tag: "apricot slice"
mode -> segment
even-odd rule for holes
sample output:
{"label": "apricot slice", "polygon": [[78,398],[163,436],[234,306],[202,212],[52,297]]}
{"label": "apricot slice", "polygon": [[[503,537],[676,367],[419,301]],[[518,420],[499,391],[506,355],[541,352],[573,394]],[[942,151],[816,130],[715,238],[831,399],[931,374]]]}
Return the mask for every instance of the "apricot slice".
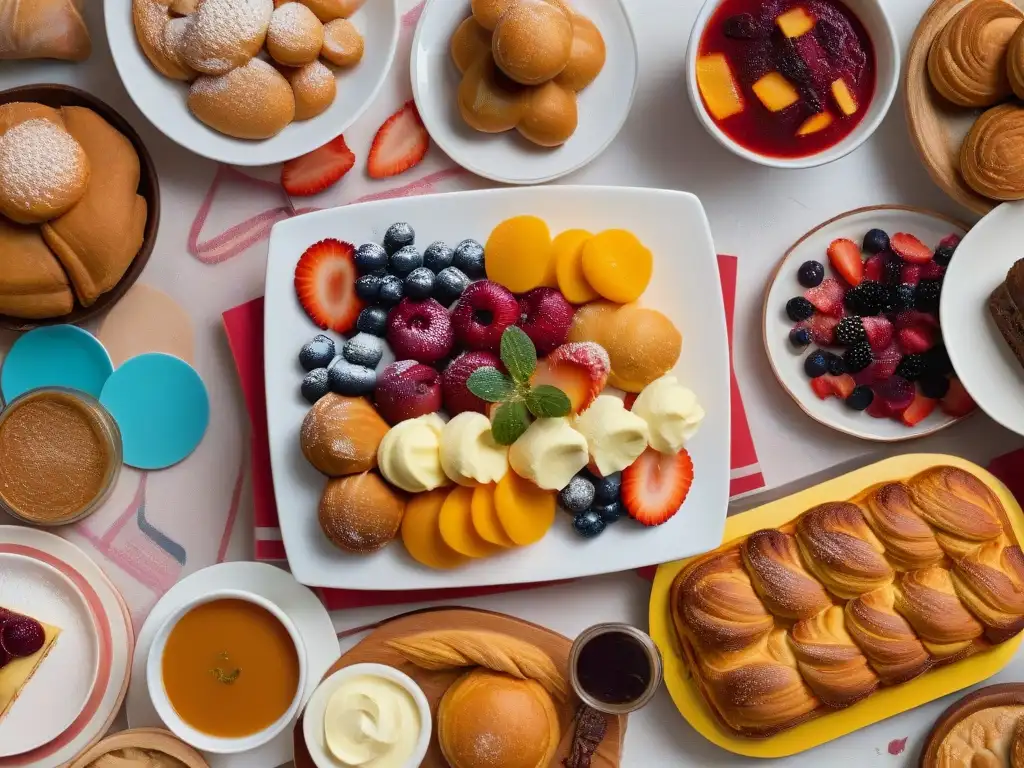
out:
{"label": "apricot slice", "polygon": [[524,293],[542,285],[548,274],[550,261],[553,255],[551,236],[548,226],[543,220],[535,216],[518,216],[502,222],[493,230],[485,246],[485,265],[487,278],[505,287],[513,293]]}
{"label": "apricot slice", "polygon": [[575,313],[568,337],[568,342],[593,342],[605,347],[609,333],[612,328],[612,315],[620,309],[622,305],[606,301],[594,301],[578,308]]}
{"label": "apricot slice", "polygon": [[478,131],[488,133],[498,133],[511,130],[516,127],[523,115],[525,100],[523,87],[513,82],[499,71],[490,56],[484,56],[472,64],[465,72],[457,91],[457,100],[461,116],[470,127]]}
{"label": "apricot slice", "polygon": [[783,110],[795,103],[799,100],[799,94],[796,88],[778,72],[769,72],[752,85],[752,89],[764,106],[772,112],[778,112]]}
{"label": "apricot slice", "polygon": [[637,300],[647,288],[653,272],[653,255],[630,231],[619,229],[601,231],[583,245],[582,260],[583,273],[587,281],[602,297],[617,303],[628,303]]}
{"label": "apricot slice", "polygon": [[450,50],[453,61],[460,72],[464,73],[477,61],[490,55],[491,45],[491,33],[480,25],[474,17],[470,16],[461,23],[452,36]]}
{"label": "apricot slice", "polygon": [[807,119],[802,124],[797,131],[797,136],[806,136],[816,133],[829,127],[833,123],[833,118],[831,114],[827,112],[822,112]]}
{"label": "apricot slice", "polygon": [[704,55],[698,59],[696,67],[696,76],[699,89],[709,112],[717,120],[722,120],[742,112],[744,108],[743,98],[725,55],[720,53]]}
{"label": "apricot slice", "polygon": [[534,544],[543,538],[554,523],[556,512],[556,493],[545,490],[522,478],[513,471],[509,471],[496,486],[494,500],[501,527],[515,544],[522,546]]}
{"label": "apricot slice", "polygon": [[475,489],[460,486],[451,490],[441,507],[438,521],[440,534],[444,542],[456,552],[470,558],[483,558],[494,554],[500,548],[483,539],[476,531],[473,524],[471,512],[471,504]]}
{"label": "apricot slice", "polygon": [[454,550],[445,543],[440,533],[439,518],[442,507],[449,493],[449,489],[444,488],[425,493],[415,494],[409,499],[401,527],[401,536],[406,549],[412,558],[421,564],[432,569],[445,570],[452,569],[466,564],[470,559]]}
{"label": "apricot slice", "polygon": [[471,514],[473,526],[479,536],[491,544],[504,548],[515,546],[515,542],[510,539],[502,527],[496,510],[495,501],[496,484],[482,485],[474,489],[471,504]]}
{"label": "apricot slice", "polygon": [[854,114],[858,111],[858,106],[856,98],[845,81],[841,78],[834,81],[831,86],[832,93],[837,105],[845,116],[850,116]]}
{"label": "apricot slice", "polygon": [[560,233],[554,240],[552,244],[553,261],[558,289],[569,302],[575,304],[584,304],[598,298],[598,294],[587,281],[583,273],[582,261],[583,245],[592,235],[584,229],[571,229]]}
{"label": "apricot slice", "polygon": [[680,356],[682,344],[682,335],[669,318],[657,310],[632,305],[623,308],[612,316],[610,321],[611,327],[604,345],[610,359],[612,369],[608,379],[608,383],[627,392],[639,393],[649,384],[666,373],[674,367]]}
{"label": "apricot slice", "polygon": [[802,7],[796,7],[787,11],[776,18],[776,22],[783,34],[789,38],[797,38],[811,31],[815,25],[815,19]]}

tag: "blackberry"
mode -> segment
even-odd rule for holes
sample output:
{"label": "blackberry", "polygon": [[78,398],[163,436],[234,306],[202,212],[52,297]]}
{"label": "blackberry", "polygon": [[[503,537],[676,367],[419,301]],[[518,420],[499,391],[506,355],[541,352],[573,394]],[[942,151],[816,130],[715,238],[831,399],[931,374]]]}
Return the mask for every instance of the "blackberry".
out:
{"label": "blackberry", "polygon": [[923,376],[919,382],[922,394],[926,397],[933,399],[942,399],[947,395],[950,388],[950,383],[948,378],[944,375],[928,372]]}
{"label": "blackberry", "polygon": [[955,251],[955,246],[945,243],[940,245],[935,250],[933,258],[937,265],[945,267],[948,266]]}
{"label": "blackberry", "polygon": [[871,229],[865,235],[863,241],[863,249],[866,253],[873,254],[881,253],[888,250],[890,246],[890,240],[888,234],[882,230],[878,229]]}
{"label": "blackberry", "polygon": [[873,353],[870,345],[866,341],[857,344],[847,349],[843,356],[844,361],[848,371],[851,373],[859,373],[868,367],[873,361]]}
{"label": "blackberry", "polygon": [[794,328],[789,335],[790,342],[795,348],[800,349],[806,348],[811,342],[812,338],[808,329],[804,328]]}
{"label": "blackberry", "polygon": [[897,285],[901,282],[903,265],[900,259],[890,256],[885,265],[885,282],[890,285]]}
{"label": "blackberry", "polygon": [[794,297],[787,302],[786,311],[789,318],[795,322],[800,322],[808,319],[814,315],[815,310],[810,301],[803,297]]}
{"label": "blackberry", "polygon": [[945,346],[940,343],[924,354],[929,375],[933,374],[945,376],[953,373],[953,366]]}
{"label": "blackberry", "polygon": [[853,391],[845,400],[846,405],[850,408],[857,411],[863,411],[869,407],[873,401],[874,397],[873,390],[867,386],[858,386]]}
{"label": "blackberry", "polygon": [[818,350],[808,356],[804,362],[804,368],[806,375],[810,378],[817,378],[824,375],[828,372],[828,358],[824,351]]}
{"label": "blackberry", "polygon": [[842,356],[830,352],[826,354],[828,369],[828,374],[835,376],[839,376],[845,374],[847,370],[845,362]]}
{"label": "blackberry", "polygon": [[814,288],[821,284],[825,275],[825,270],[823,265],[819,262],[811,260],[802,264],[798,272],[798,280],[801,285],[807,288]]}
{"label": "blackberry", "polygon": [[851,289],[846,293],[846,305],[853,313],[863,316],[872,316],[880,314],[884,308],[889,297],[889,291],[880,283],[873,281],[865,280],[859,285]]}
{"label": "blackberry", "polygon": [[909,381],[916,381],[922,377],[926,370],[926,362],[923,355],[911,354],[903,357],[895,371],[896,375],[900,376]]}
{"label": "blackberry", "polygon": [[897,314],[914,308],[916,304],[916,290],[914,286],[909,284],[902,284],[891,287],[889,300],[884,310],[888,313]]}
{"label": "blackberry", "polygon": [[925,312],[937,312],[939,308],[939,302],[943,283],[939,280],[921,280],[916,289],[916,308]]}
{"label": "blackberry", "polygon": [[857,316],[849,316],[843,318],[836,327],[834,333],[834,337],[837,343],[843,346],[850,346],[867,340],[867,338],[861,318]]}

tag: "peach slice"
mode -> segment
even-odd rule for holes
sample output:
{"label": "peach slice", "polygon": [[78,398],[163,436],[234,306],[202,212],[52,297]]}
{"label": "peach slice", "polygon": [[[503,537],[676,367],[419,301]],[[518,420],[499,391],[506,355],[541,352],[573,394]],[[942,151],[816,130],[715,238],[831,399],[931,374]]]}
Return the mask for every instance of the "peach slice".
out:
{"label": "peach slice", "polygon": [[556,493],[545,490],[522,478],[513,471],[509,471],[496,486],[494,499],[495,505],[501,526],[512,541],[521,546],[531,545],[541,540],[552,526],[556,515]]}
{"label": "peach slice", "polygon": [[524,293],[542,285],[549,275],[549,265],[553,256],[551,235],[547,224],[541,218],[525,215],[507,219],[496,226],[485,244],[486,260],[485,264],[487,278],[515,293]]}
{"label": "peach slice", "polygon": [[452,549],[460,554],[473,559],[486,557],[494,554],[501,548],[484,540],[476,531],[473,524],[471,511],[474,492],[473,488],[459,486],[450,491],[441,508],[438,520],[439,531],[444,542]]}
{"label": "peach slice", "polygon": [[779,112],[799,101],[799,94],[796,88],[778,72],[769,72],[752,85],[752,89],[764,106],[772,112]]}
{"label": "peach slice", "polygon": [[582,257],[583,273],[588,283],[604,298],[614,302],[623,304],[635,301],[644,293],[651,279],[653,270],[653,256],[650,250],[644,246],[634,234],[626,230],[614,229],[599,233],[584,243]]}
{"label": "peach slice", "polygon": [[716,120],[722,120],[744,111],[743,99],[725,54],[716,53],[700,57],[697,62],[696,75],[698,86],[708,110]]}
{"label": "peach slice", "polygon": [[583,229],[571,229],[563,232],[556,236],[552,244],[552,250],[557,287],[571,304],[584,304],[598,298],[598,293],[591,287],[583,273],[582,261],[583,247],[592,234]]}
{"label": "peach slice", "polygon": [[807,136],[816,133],[829,127],[833,122],[834,118],[829,112],[823,112],[809,118],[801,125],[797,131],[797,136]]}
{"label": "peach slice", "polygon": [[448,488],[412,495],[406,507],[401,527],[402,540],[410,556],[424,566],[439,570],[449,570],[463,565],[469,562],[469,558],[460,554],[447,545],[442,538],[439,527],[439,516],[443,505],[449,493]]}
{"label": "peach slice", "polygon": [[479,536],[489,543],[504,548],[515,546],[515,542],[510,539],[500,523],[495,502],[496,484],[478,486],[473,492],[471,503],[471,515],[473,526]]}
{"label": "peach slice", "polygon": [[776,22],[783,34],[789,38],[797,38],[811,31],[815,25],[815,19],[804,7],[796,7],[787,11],[776,18]]}
{"label": "peach slice", "polygon": [[850,116],[856,113],[859,107],[856,98],[845,81],[841,78],[834,81],[831,86],[831,92],[836,103],[845,116]]}

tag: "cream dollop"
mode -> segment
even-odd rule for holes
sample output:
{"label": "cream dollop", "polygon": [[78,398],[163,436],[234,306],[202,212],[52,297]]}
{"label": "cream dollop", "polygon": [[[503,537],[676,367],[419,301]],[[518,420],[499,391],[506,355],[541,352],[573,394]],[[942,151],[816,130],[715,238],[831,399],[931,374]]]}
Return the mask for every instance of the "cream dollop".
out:
{"label": "cream dollop", "polygon": [[390,680],[371,675],[364,675],[345,680],[329,698],[324,717],[324,738],[329,752],[343,766],[355,768],[402,768],[411,757],[423,727],[418,709],[410,693]]}
{"label": "cream dollop", "polygon": [[620,471],[633,464],[648,446],[648,425],[644,419],[626,409],[622,400],[612,395],[602,395],[597,398],[586,411],[574,418],[572,426],[586,438],[590,456],[598,471],[604,476]]}
{"label": "cream dollop", "polygon": [[572,477],[587,465],[589,456],[586,438],[572,427],[566,418],[542,418],[533,422],[526,431],[509,449],[509,461],[513,470],[522,477],[547,490],[560,490],[568,484]]}
{"label": "cream dollop", "polygon": [[387,431],[378,448],[377,458],[380,471],[389,483],[410,493],[421,493],[446,485],[449,481],[442,468],[440,458],[440,445],[442,432],[445,426],[443,419],[437,414],[429,414],[401,422]]}
{"label": "cream dollop", "polygon": [[465,412],[455,416],[445,426],[441,435],[440,452],[441,465],[447,477],[459,485],[472,486],[497,483],[508,471],[508,448],[495,442],[492,435],[490,421],[485,415],[475,412]]}
{"label": "cream dollop", "polygon": [[665,375],[650,384],[640,393],[631,411],[648,423],[650,446],[661,453],[677,454],[698,430],[705,416],[705,412],[693,391],[681,384],[675,376]]}

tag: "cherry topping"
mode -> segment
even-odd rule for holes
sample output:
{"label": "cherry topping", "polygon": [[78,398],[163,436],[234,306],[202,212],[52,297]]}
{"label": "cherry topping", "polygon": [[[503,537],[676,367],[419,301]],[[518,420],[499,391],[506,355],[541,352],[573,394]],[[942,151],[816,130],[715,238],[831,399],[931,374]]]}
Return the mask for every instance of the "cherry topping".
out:
{"label": "cherry topping", "polygon": [[45,642],[45,635],[42,625],[36,620],[25,617],[20,617],[7,621],[0,629],[0,647],[14,658],[30,656],[40,650]]}

